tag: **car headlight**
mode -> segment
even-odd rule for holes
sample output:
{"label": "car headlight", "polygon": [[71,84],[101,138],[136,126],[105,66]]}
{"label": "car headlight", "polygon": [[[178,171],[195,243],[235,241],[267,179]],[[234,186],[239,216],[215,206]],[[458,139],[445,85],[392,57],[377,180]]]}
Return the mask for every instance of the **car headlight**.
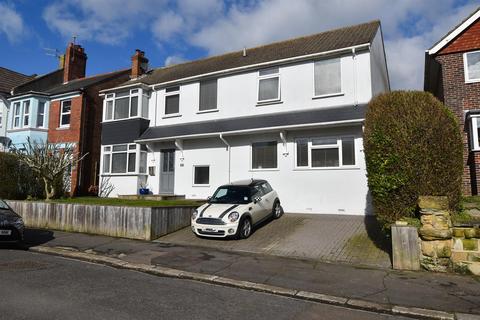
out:
{"label": "car headlight", "polygon": [[228,218],[230,222],[234,222],[238,220],[240,215],[239,214],[238,212],[234,211],[232,212],[228,215]]}
{"label": "car headlight", "polygon": [[195,220],[198,214],[198,210],[194,210],[191,217],[192,220]]}

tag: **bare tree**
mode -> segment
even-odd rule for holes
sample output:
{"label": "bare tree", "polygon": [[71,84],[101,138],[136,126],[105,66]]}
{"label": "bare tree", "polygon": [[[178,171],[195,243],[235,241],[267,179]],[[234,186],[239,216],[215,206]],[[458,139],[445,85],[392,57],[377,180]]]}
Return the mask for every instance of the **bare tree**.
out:
{"label": "bare tree", "polygon": [[115,188],[115,187],[110,181],[110,177],[103,177],[100,179],[100,183],[98,195],[100,197],[108,197],[110,194]]}
{"label": "bare tree", "polygon": [[37,173],[44,182],[46,201],[53,198],[59,194],[58,186],[64,178],[67,169],[78,164],[87,154],[81,155],[77,152],[74,144],[70,143],[63,144],[32,142],[29,138],[23,149],[13,148],[13,152],[17,155],[20,161]]}

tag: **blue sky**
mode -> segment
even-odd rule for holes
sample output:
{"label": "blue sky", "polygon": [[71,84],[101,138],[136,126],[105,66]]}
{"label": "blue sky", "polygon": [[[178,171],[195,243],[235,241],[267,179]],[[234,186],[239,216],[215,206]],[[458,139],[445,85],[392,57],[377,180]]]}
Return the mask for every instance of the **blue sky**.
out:
{"label": "blue sky", "polygon": [[59,49],[62,53],[74,34],[88,54],[87,74],[91,75],[129,67],[131,56],[136,48],[144,50],[153,68],[212,55],[298,36],[320,32],[328,29],[381,19],[391,81],[393,89],[421,89],[423,85],[423,52],[480,5],[480,1],[468,0],[240,0],[181,0],[177,1],[161,0],[0,0],[0,66],[28,74],[42,74],[54,70],[58,64],[55,58],[47,55],[44,48]]}

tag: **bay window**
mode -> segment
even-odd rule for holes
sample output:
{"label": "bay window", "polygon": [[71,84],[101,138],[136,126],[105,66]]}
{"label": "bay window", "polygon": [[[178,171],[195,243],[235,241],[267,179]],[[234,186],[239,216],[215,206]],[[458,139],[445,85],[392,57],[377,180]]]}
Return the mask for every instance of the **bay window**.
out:
{"label": "bay window", "polygon": [[37,121],[36,126],[39,128],[45,127],[45,102],[39,102],[38,106],[37,115]]}
{"label": "bay window", "polygon": [[20,102],[16,102],[15,104],[14,102],[14,115],[13,120],[14,118],[13,124],[13,128],[19,128],[20,126],[21,110],[21,106]]}
{"label": "bay window", "polygon": [[262,142],[252,143],[252,169],[277,169],[277,141],[270,141],[268,142]]}
{"label": "bay window", "polygon": [[468,82],[476,82],[480,81],[480,51],[477,51],[473,52],[468,52],[464,54],[465,81]]}
{"label": "bay window", "polygon": [[23,102],[23,125],[24,127],[28,127],[30,122],[30,101],[28,100]]}
{"label": "bay window", "polygon": [[280,100],[280,80],[279,69],[278,67],[272,68],[261,70],[259,71],[258,86],[258,103],[276,101]]}
{"label": "bay window", "polygon": [[309,139],[305,138],[298,139],[295,141],[296,145],[296,168],[329,168],[353,166],[356,164],[355,153],[355,141],[353,137],[342,137],[340,138],[313,138]]}
{"label": "bay window", "polygon": [[148,116],[148,98],[147,94],[143,92],[143,89],[132,89],[130,90],[122,91],[106,95],[104,106],[104,121],[117,120],[140,117],[147,118]]}
{"label": "bay window", "polygon": [[146,173],[147,151],[145,146],[134,144],[121,144],[117,145],[103,146],[103,159],[102,172],[105,174],[130,174]]}
{"label": "bay window", "polygon": [[314,62],[314,96],[323,96],[330,95],[341,94],[342,90],[341,79],[341,62],[340,58],[333,58],[335,59],[322,60]]}

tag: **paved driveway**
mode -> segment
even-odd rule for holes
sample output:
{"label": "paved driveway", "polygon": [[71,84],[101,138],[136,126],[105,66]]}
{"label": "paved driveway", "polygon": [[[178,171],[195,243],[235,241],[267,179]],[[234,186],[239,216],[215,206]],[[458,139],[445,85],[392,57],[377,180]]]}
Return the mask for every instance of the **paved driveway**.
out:
{"label": "paved driveway", "polygon": [[260,227],[247,240],[231,240],[198,238],[191,231],[189,227],[160,238],[155,241],[182,245],[189,245],[216,248],[222,250],[229,250],[317,260],[389,268],[391,265],[388,245],[379,232],[373,217],[334,215],[286,214],[279,219],[269,222]]}

